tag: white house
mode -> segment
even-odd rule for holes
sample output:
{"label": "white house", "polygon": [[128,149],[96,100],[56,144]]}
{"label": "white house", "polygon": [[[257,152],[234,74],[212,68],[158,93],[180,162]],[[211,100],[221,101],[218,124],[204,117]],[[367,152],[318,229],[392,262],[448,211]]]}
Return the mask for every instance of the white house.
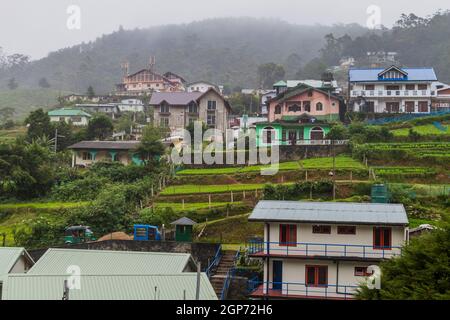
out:
{"label": "white house", "polygon": [[28,253],[24,248],[8,247],[0,247],[0,301],[2,298],[2,290],[4,283],[6,279],[9,274],[21,274],[25,273],[34,265],[34,261]]}
{"label": "white house", "polygon": [[123,100],[119,103],[117,105],[120,112],[135,112],[133,113],[140,112],[144,112],[145,108],[143,102],[139,99],[127,99]]}
{"label": "white house", "polygon": [[258,298],[303,298],[352,299],[359,284],[364,281],[368,275],[368,266],[376,266],[379,262],[400,255],[403,246],[408,240],[408,219],[403,205],[398,204],[302,202],[292,201],[259,201],[248,221],[265,223],[264,240],[251,242],[248,249],[250,257],[264,259],[264,281],[250,296]]}
{"label": "white house", "polygon": [[93,117],[88,113],[84,112],[83,110],[77,109],[65,108],[54,110],[48,112],[49,117],[51,122],[58,122],[63,121],[69,124],[70,123],[76,126],[87,126],[91,117]]}
{"label": "white house", "polygon": [[349,70],[350,100],[349,109],[358,112],[381,113],[429,113],[431,109],[432,99],[436,96],[436,92],[433,88],[432,83],[438,80],[433,68],[403,68],[396,66],[392,66],[386,69],[353,69]]}
{"label": "white house", "polygon": [[221,85],[220,87],[212,83],[205,81],[199,81],[188,84],[186,87],[186,91],[189,92],[200,92],[204,93],[208,91],[208,90],[212,88],[221,93],[223,88]]}

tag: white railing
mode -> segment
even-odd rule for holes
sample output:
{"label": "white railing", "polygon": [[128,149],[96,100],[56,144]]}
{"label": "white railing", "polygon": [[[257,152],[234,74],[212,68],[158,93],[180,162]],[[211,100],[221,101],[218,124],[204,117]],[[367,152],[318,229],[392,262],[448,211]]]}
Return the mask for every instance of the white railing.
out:
{"label": "white railing", "polygon": [[375,97],[373,98],[380,97],[432,97],[437,96],[436,91],[432,90],[352,90],[351,93],[351,97]]}
{"label": "white railing", "polygon": [[298,146],[305,145],[347,145],[349,142],[349,140],[298,140],[294,141],[290,140],[287,140],[273,139],[271,143],[269,144],[269,143],[263,141],[263,144],[270,145],[271,144],[274,145],[300,145]]}

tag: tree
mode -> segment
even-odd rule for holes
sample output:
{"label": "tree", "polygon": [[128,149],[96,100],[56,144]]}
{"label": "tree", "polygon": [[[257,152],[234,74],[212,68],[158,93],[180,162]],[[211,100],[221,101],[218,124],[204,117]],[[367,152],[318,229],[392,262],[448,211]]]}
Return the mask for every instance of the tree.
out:
{"label": "tree", "polygon": [[15,111],[13,108],[9,107],[5,107],[1,109],[0,110],[0,124],[5,123],[11,120],[12,120],[13,117],[15,113]]}
{"label": "tree", "polygon": [[349,138],[349,134],[348,130],[345,126],[341,125],[336,125],[332,127],[327,135],[327,139],[334,140],[346,140]]}
{"label": "tree", "polygon": [[435,230],[430,233],[411,240],[410,244],[403,248],[401,256],[384,262],[380,265],[382,273],[380,290],[370,290],[365,286],[361,286],[358,295],[358,299],[378,299],[401,300],[446,300],[450,299],[450,228],[448,224],[441,229]]}
{"label": "tree", "polygon": [[54,135],[52,126],[50,121],[50,117],[41,108],[31,112],[25,121],[25,125],[28,127],[27,134],[27,141],[31,142],[34,139],[44,137],[42,136],[50,137]]}
{"label": "tree", "polygon": [[38,83],[38,85],[42,88],[50,88],[50,84],[49,83],[45,77],[44,77],[40,79]]}
{"label": "tree", "polygon": [[315,58],[308,63],[301,69],[297,72],[296,77],[299,79],[320,79],[323,73],[327,71],[328,67],[324,62],[324,61],[318,58]]}
{"label": "tree", "polygon": [[10,90],[13,90],[17,89],[19,85],[15,79],[16,78],[10,78],[7,85]]}
{"label": "tree", "polygon": [[260,88],[272,88],[273,84],[278,81],[283,79],[285,75],[285,71],[282,65],[278,65],[274,63],[268,63],[258,66],[258,81],[260,85]]}
{"label": "tree", "polygon": [[87,128],[87,138],[90,140],[98,139],[100,140],[104,140],[112,135],[114,127],[111,119],[107,116],[103,114],[100,114],[93,117],[90,121]]}
{"label": "tree", "polygon": [[162,138],[162,134],[159,128],[151,126],[146,126],[143,131],[143,135],[141,141],[139,145],[135,151],[139,154],[141,158],[146,164],[146,165],[153,166],[159,161],[160,157],[164,154],[165,148],[161,141]]}
{"label": "tree", "polygon": [[95,92],[92,86],[90,85],[87,90],[87,96],[91,99],[95,96]]}

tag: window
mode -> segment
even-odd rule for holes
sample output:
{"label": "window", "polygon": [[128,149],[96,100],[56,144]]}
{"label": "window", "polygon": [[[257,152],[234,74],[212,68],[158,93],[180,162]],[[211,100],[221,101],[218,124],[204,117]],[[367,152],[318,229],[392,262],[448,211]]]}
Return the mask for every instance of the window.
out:
{"label": "window", "polygon": [[59,121],[62,122],[66,121],[65,120],[65,117],[59,117]]}
{"label": "window", "polygon": [[319,101],[316,105],[316,111],[323,111],[323,104],[320,102]]}
{"label": "window", "polygon": [[263,129],[262,135],[263,139],[263,143],[267,144],[271,144],[274,137],[275,137],[275,133],[274,129],[270,127],[267,127]]}
{"label": "window", "polygon": [[407,89],[405,90],[415,90],[415,85],[413,84],[406,84],[405,88]]}
{"label": "window", "polygon": [[306,282],[306,286],[315,287],[326,287],[328,284],[328,267],[326,266],[306,266],[306,276],[305,274]]}
{"label": "window", "polygon": [[188,120],[188,124],[191,125],[195,124],[193,123],[198,119],[194,118],[189,118]]}
{"label": "window", "polygon": [[279,245],[282,246],[296,246],[297,242],[297,226],[295,225],[291,225],[281,224],[280,226]]}
{"label": "window", "polygon": [[77,122],[82,122],[82,118],[80,116],[76,116],[71,118],[73,119],[70,121],[74,122],[79,123]]}
{"label": "window", "polygon": [[312,230],[313,233],[316,234],[331,234],[331,226],[321,225],[313,225]]}
{"label": "window", "polygon": [[354,226],[338,226],[337,229],[337,233],[343,235],[355,235],[356,233],[356,227]]}
{"label": "window", "polygon": [[387,87],[386,85],[386,90],[393,91],[395,91],[400,90],[400,86],[396,85],[388,85]]}
{"label": "window", "polygon": [[429,87],[425,84],[418,84],[418,90],[427,90],[428,88]]}
{"label": "window", "polygon": [[281,114],[281,107],[282,109],[281,105],[277,105],[275,108],[275,109],[274,113],[277,114]]}
{"label": "window", "polygon": [[85,160],[92,160],[92,154],[89,152],[83,152],[82,155],[82,159]]}
{"label": "window", "polygon": [[304,111],[307,112],[311,112],[311,105],[310,101],[304,101],[303,103]]}
{"label": "window", "polygon": [[160,113],[168,113],[170,112],[170,108],[168,104],[164,102],[160,105]]}
{"label": "window", "polygon": [[297,104],[293,104],[288,106],[288,111],[290,112],[294,112],[301,111],[301,107]]}
{"label": "window", "polygon": [[215,114],[208,114],[207,117],[207,125],[212,126],[216,124],[216,118]]}
{"label": "window", "polygon": [[313,95],[313,90],[309,90],[308,93],[308,97],[312,97]]}
{"label": "window", "polygon": [[372,85],[365,85],[365,90],[370,91],[376,90],[375,89],[375,85],[371,84]]}
{"label": "window", "polygon": [[428,112],[428,102],[426,101],[419,101],[418,108],[419,112]]}
{"label": "window", "polygon": [[373,248],[379,250],[390,250],[391,248],[391,228],[383,227],[375,227],[373,233]]}
{"label": "window", "polygon": [[198,113],[198,111],[197,104],[195,102],[191,102],[190,104],[189,102],[188,108],[188,112],[191,113]]}
{"label": "window", "polygon": [[210,111],[215,111],[216,109],[216,101],[210,101],[212,100],[208,101],[207,106],[207,110]]}
{"label": "window", "polygon": [[368,276],[369,274],[367,272],[367,267],[355,267],[354,270],[354,276]]}
{"label": "window", "polygon": [[282,141],[286,141],[287,140],[286,136],[287,138],[287,131],[284,129],[282,129]]}
{"label": "window", "polygon": [[164,118],[160,118],[160,127],[165,128],[169,127],[169,118],[165,117]]}
{"label": "window", "polygon": [[364,106],[363,111],[370,113],[374,113],[375,108],[375,104],[374,101],[366,101]]}

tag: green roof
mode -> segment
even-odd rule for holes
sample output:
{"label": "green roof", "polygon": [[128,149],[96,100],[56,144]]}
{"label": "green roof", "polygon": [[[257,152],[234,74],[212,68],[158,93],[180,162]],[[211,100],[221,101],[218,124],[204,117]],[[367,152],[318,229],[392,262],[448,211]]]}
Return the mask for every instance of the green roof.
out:
{"label": "green roof", "polygon": [[190,254],[184,253],[139,252],[127,251],[91,250],[67,249],[59,249],[51,248],[43,255],[29,271],[28,274],[43,274],[66,275],[68,266],[78,265],[84,274],[97,275],[110,275],[125,274],[129,275],[136,274],[174,274],[183,272],[190,263],[194,264]]}
{"label": "green roof", "polygon": [[[80,289],[73,289],[69,290],[69,300],[184,300],[194,300],[196,291],[197,273],[191,273],[147,275],[87,275],[81,268],[81,273],[79,281]],[[68,279],[68,274],[62,275],[36,275],[24,274],[22,275],[9,275],[6,280],[3,290],[3,299],[8,300],[62,300],[64,281]],[[206,274],[202,273],[200,279],[200,300],[217,300],[217,297]]]}
{"label": "green roof", "polygon": [[287,86],[287,83],[284,81],[282,80],[277,82],[272,86],[277,87],[283,87]]}
{"label": "green roof", "polygon": [[48,115],[51,116],[80,116],[91,117],[91,115],[83,111],[84,110],[76,109],[63,108],[61,109],[53,110],[48,112]]}

